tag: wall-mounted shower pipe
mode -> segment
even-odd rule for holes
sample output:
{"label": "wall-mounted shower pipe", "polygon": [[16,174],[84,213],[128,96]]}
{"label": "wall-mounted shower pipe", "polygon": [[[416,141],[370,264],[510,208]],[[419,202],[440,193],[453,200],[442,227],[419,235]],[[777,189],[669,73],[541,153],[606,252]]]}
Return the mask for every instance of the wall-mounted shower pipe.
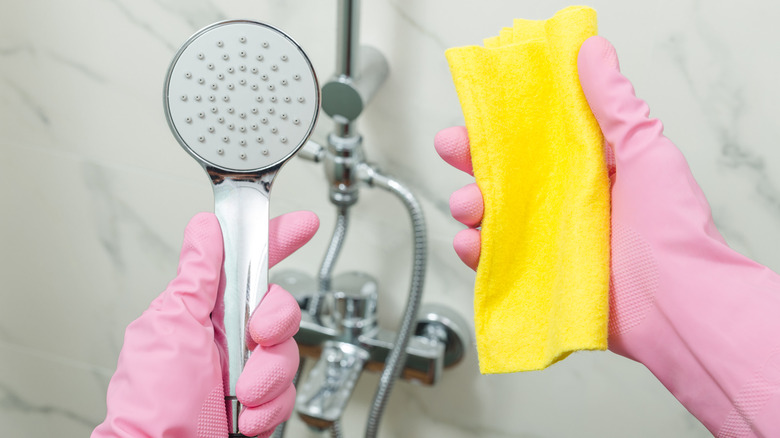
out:
{"label": "wall-mounted shower pipe", "polygon": [[390,192],[400,199],[408,211],[412,223],[413,233],[414,253],[413,268],[409,294],[406,307],[394,346],[386,360],[384,369],[380,379],[380,383],[373,401],[367,424],[365,438],[376,438],[380,421],[385,409],[388,398],[395,382],[399,377],[406,358],[406,350],[414,328],[422,296],[427,260],[427,232],[422,208],[413,193],[398,181],[381,173],[375,167],[365,164],[361,166],[361,178],[371,186],[379,187]]}
{"label": "wall-mounted shower pipe", "polygon": [[337,43],[336,76],[355,77],[357,64],[357,50],[359,46],[360,20],[360,0],[338,0],[337,23]]}
{"label": "wall-mounted shower pipe", "polygon": [[317,293],[313,295],[312,300],[309,304],[308,313],[318,321],[323,300],[327,292],[331,290],[331,284],[332,274],[339,254],[343,246],[349,221],[349,206],[343,206],[337,207],[337,218],[331,240],[321,265],[318,277],[318,288]]}

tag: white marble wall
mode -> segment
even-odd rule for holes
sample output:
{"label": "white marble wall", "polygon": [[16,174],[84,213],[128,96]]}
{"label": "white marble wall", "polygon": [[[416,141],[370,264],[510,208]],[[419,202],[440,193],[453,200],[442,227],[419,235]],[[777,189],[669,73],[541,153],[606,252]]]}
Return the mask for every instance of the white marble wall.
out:
{"label": "white marble wall", "polygon": [[[174,275],[182,229],[193,213],[211,209],[211,191],[201,168],[180,149],[167,128],[162,109],[162,81],[175,50],[197,29],[222,18],[252,18],[275,24],[290,33],[306,49],[323,79],[334,70],[335,0],[85,0],[4,2],[0,22],[0,206],[0,436],[86,436],[103,417],[106,385],[115,365],[125,326],[141,313]],[[658,0],[650,2],[591,0],[600,15],[601,33],[617,46],[622,67],[685,154],[712,205],[716,221],[731,245],[775,269],[780,269],[780,159],[777,116],[780,30],[776,25],[780,5],[762,0]],[[430,229],[430,256],[425,301],[448,302],[470,318],[473,275],[451,251],[450,239],[461,227],[448,216],[448,194],[469,180],[439,160],[430,143],[437,130],[463,121],[443,53],[449,47],[474,43],[508,25],[513,17],[547,18],[567,1],[366,0],[363,6],[363,42],[379,48],[389,59],[391,75],[360,123],[370,159],[408,183],[422,199]],[[579,353],[544,372],[480,377],[473,349],[470,356],[433,388],[397,384],[382,425],[381,437],[708,437],[707,431],[641,366],[609,353]],[[338,270],[364,270],[376,276],[383,287],[381,323],[393,328],[404,304],[409,272],[409,226],[400,204],[385,193],[364,190]],[[321,232],[309,246],[283,264],[315,273],[334,219],[319,166],[295,159],[275,185],[274,213],[310,208],[322,217]],[[378,376],[364,374],[345,418],[346,436],[360,436]],[[289,436],[315,436],[294,419]],[[316,135],[321,138],[329,128],[324,116]]]}

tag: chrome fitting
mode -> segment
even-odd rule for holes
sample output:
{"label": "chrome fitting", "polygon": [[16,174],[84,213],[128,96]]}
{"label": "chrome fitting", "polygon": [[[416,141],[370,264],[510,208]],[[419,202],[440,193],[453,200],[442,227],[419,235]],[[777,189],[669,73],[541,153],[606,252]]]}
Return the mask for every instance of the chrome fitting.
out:
{"label": "chrome fitting", "polygon": [[358,67],[355,75],[337,74],[322,86],[322,110],[337,123],[347,124],[357,119],[372,99],[387,77],[389,72],[388,64],[381,52],[371,46],[360,46],[357,63]]}
{"label": "chrome fitting", "polygon": [[330,198],[332,203],[341,206],[348,206],[354,204],[358,199],[359,180],[356,174],[359,166],[364,160],[362,145],[362,137],[358,135],[350,137],[343,137],[331,133],[328,137],[328,144],[325,148],[322,158],[326,175],[330,184]]}

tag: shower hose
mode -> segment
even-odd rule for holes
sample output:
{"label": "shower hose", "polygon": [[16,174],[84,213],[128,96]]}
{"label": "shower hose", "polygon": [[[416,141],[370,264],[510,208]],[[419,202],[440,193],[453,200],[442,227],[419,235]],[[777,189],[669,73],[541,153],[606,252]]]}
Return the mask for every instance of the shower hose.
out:
{"label": "shower hose", "polygon": [[[370,410],[365,433],[365,438],[376,438],[379,425],[395,382],[399,378],[406,359],[406,350],[413,331],[421,301],[427,260],[427,232],[422,208],[413,194],[400,182],[373,169],[368,169],[368,181],[370,185],[384,189],[399,198],[406,208],[410,216],[413,232],[413,266],[409,294],[401,325],[393,347],[389,354]],[[336,260],[342,248],[348,224],[348,207],[340,206],[333,235],[319,272],[318,291],[309,307],[310,313],[319,310],[324,293],[330,289],[330,281]],[[331,438],[342,438],[340,421],[336,421],[330,429]],[[274,438],[282,438],[284,434],[285,422],[278,427],[273,435]],[[305,363],[302,358],[294,383],[296,383]]]}

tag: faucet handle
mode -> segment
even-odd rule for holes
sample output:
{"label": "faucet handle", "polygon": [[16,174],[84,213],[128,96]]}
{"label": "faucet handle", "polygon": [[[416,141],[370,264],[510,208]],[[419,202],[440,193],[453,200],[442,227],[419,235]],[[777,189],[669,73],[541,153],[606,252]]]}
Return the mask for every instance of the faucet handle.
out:
{"label": "faucet handle", "polygon": [[377,327],[377,284],[374,278],[363,273],[355,272],[348,272],[335,277],[332,282],[333,293],[331,310],[328,321],[332,327],[342,332],[346,339],[354,340],[361,335],[369,333]]}

